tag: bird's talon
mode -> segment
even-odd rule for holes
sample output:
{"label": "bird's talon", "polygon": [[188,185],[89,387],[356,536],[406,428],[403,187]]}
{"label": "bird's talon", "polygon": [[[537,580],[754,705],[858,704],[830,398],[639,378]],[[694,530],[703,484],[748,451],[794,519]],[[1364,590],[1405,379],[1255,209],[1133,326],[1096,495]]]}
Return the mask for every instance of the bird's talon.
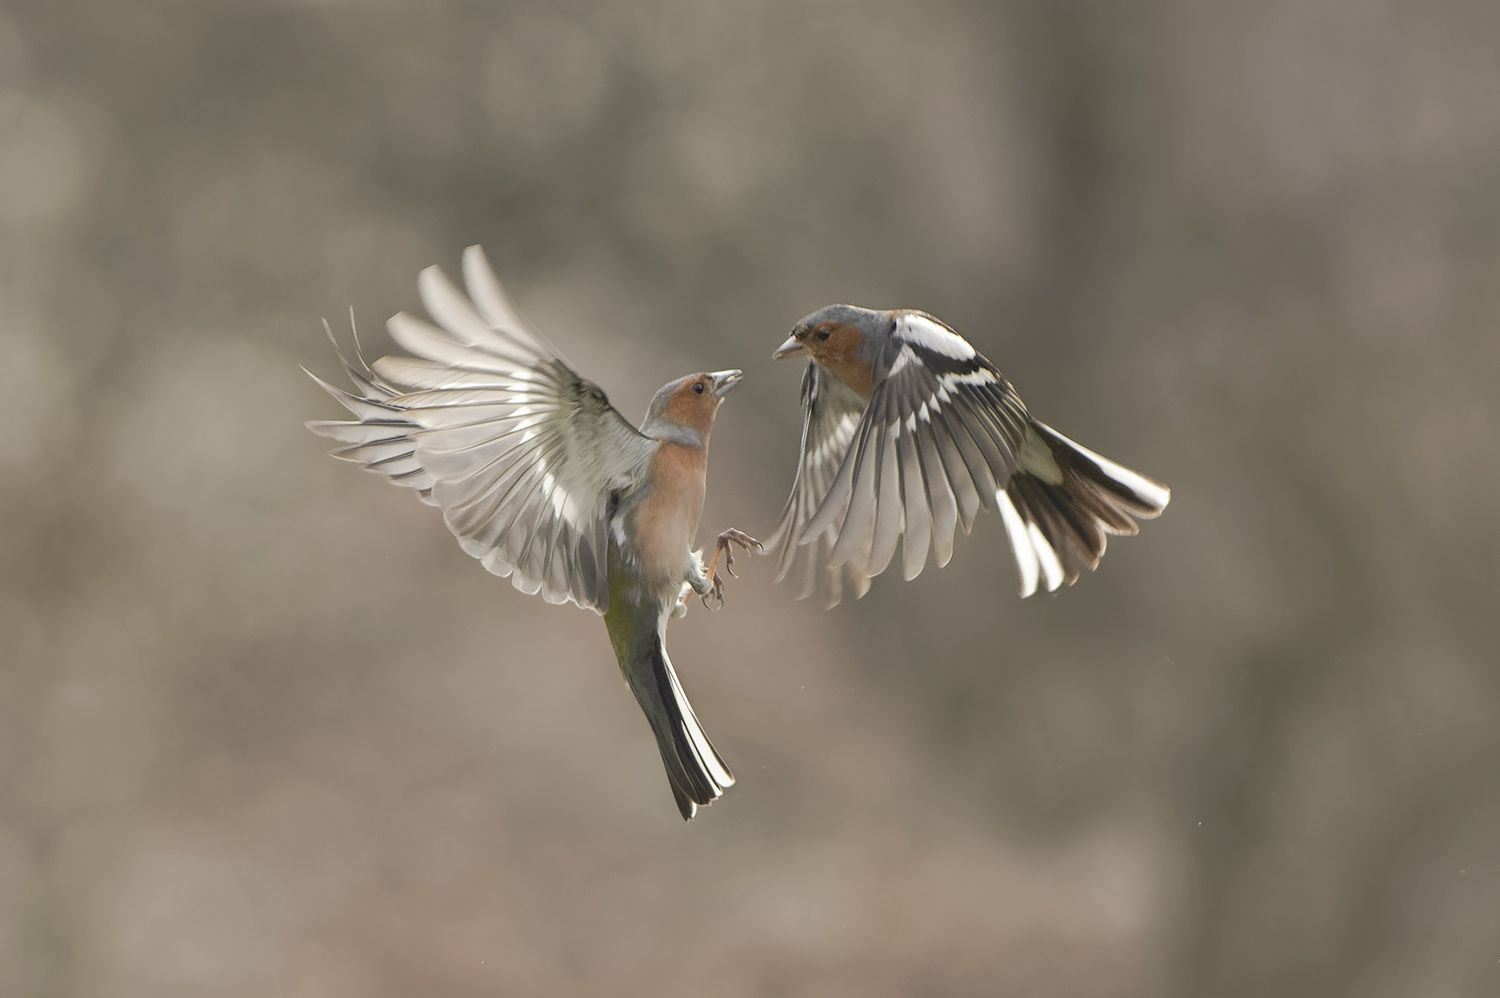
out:
{"label": "bird's talon", "polygon": [[718,546],[727,550],[730,543],[736,544],[748,551],[752,549],[763,550],[763,546],[761,542],[746,533],[735,528],[728,528],[720,533],[718,537]]}
{"label": "bird's talon", "polygon": [[[710,590],[702,596],[705,606],[711,609],[721,608],[724,603],[724,582],[717,572],[718,563],[722,557],[726,572],[732,577],[739,578],[732,568],[734,561],[732,546],[737,545],[747,551],[764,549],[760,542],[742,531],[730,527],[718,535],[714,556],[707,569],[711,582]],[[711,603],[711,599],[718,602]]]}

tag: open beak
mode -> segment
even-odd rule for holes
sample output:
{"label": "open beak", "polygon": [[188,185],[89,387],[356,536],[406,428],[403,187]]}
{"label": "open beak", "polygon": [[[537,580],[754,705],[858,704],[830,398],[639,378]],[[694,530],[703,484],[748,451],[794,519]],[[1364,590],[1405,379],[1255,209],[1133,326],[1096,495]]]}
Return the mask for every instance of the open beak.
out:
{"label": "open beak", "polygon": [[794,332],[772,353],[773,361],[797,355],[805,352],[804,344],[797,337]]}
{"label": "open beak", "polygon": [[743,379],[743,371],[736,369],[712,372],[709,376],[712,381],[716,397],[723,398],[736,385]]}

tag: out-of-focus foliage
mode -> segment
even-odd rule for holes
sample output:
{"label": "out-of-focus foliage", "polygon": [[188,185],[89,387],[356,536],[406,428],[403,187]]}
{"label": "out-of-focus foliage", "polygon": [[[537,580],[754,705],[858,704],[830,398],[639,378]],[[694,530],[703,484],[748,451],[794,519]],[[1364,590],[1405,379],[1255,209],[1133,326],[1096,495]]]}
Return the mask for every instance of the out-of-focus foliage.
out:
{"label": "out-of-focus foliage", "polygon": [[[0,994],[23,996],[745,995],[1432,996],[1500,994],[1500,659],[1495,609],[1500,483],[1500,6],[1488,0],[928,4],[440,4],[352,2],[20,3],[0,17]],[[741,785],[688,828],[678,821],[651,742],[593,617],[523,598],[459,553],[431,509],[327,457],[299,421],[336,411],[296,367],[336,370],[317,323],[354,304],[377,351],[383,316],[414,305],[416,271],[482,241],[525,312],[632,415],[667,378],[706,367],[748,369],[716,432],[706,528],[767,529],[791,480],[799,371],[767,358],[793,319],[830,300],[923,306],[955,324],[1014,378],[1035,412],[1073,437],[1173,484],[1174,505],[1072,592],[1020,603],[999,524],[985,517],[949,567],[828,613],[792,601],[751,561],[721,614],[697,611],[673,627],[674,658]]]}

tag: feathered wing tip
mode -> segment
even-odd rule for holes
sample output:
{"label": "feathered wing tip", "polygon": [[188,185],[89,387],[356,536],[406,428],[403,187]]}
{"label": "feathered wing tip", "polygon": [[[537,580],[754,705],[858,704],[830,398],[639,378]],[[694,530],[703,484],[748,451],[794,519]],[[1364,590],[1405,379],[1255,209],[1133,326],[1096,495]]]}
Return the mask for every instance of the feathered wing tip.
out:
{"label": "feathered wing tip", "polygon": [[326,319],[323,323],[325,332],[356,392],[350,392],[331,384],[304,368],[305,373],[356,418],[352,420],[312,420],[305,423],[308,429],[341,445],[330,453],[337,458],[359,464],[367,470],[380,474],[395,484],[416,490],[423,501],[432,505],[433,477],[416,458],[416,444],[411,435],[420,428],[406,416],[404,407],[396,402],[399,391],[376,374],[365,360],[351,308],[350,320],[354,349],[353,359],[344,352]]}
{"label": "feathered wing tip", "polygon": [[1064,584],[1073,585],[1084,571],[1095,569],[1104,554],[1109,534],[1134,535],[1139,529],[1136,519],[1153,519],[1164,510],[1170,499],[1169,487],[1093,452],[1035,419],[1030,428],[1052,461],[1043,458],[1034,465],[1024,460],[1003,490],[996,492],[996,501],[1017,562],[1022,597],[1033,595],[1040,586],[1051,593]]}
{"label": "feathered wing tip", "polygon": [[786,515],[764,545],[764,551],[776,558],[774,580],[777,584],[790,579],[794,590],[794,598],[801,600],[818,595],[825,609],[832,609],[842,602],[847,589],[858,600],[870,590],[872,578],[853,560],[837,565],[830,565],[830,555],[836,539],[836,531],[826,530],[813,541],[801,544],[795,534],[797,526],[795,519]]}
{"label": "feathered wing tip", "polygon": [[625,670],[629,684],[652,727],[678,808],[684,820],[692,821],[698,807],[709,805],[734,784],[735,778],[704,732],[667,655],[659,633],[645,653],[630,663]]}

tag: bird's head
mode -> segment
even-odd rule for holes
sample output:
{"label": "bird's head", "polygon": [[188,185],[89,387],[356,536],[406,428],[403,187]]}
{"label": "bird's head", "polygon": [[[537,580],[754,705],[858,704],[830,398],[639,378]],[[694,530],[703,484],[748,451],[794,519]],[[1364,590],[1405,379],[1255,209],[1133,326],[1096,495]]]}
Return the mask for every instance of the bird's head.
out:
{"label": "bird's head", "polygon": [[773,360],[796,356],[806,356],[821,363],[851,359],[860,354],[866,343],[889,333],[893,325],[892,314],[886,310],[876,310],[836,303],[815,311],[797,322],[788,337],[773,353]]}
{"label": "bird's head", "polygon": [[858,391],[865,387],[859,383],[869,378],[869,361],[874,355],[876,345],[893,330],[894,322],[891,312],[840,304],[835,304],[815,311],[795,324],[790,335],[773,353],[773,359],[803,356],[829,368]]}
{"label": "bird's head", "polygon": [[705,444],[720,404],[729,393],[743,378],[743,371],[736,369],[691,374],[668,383],[658,390],[649,407],[645,424],[646,428],[689,430]]}

